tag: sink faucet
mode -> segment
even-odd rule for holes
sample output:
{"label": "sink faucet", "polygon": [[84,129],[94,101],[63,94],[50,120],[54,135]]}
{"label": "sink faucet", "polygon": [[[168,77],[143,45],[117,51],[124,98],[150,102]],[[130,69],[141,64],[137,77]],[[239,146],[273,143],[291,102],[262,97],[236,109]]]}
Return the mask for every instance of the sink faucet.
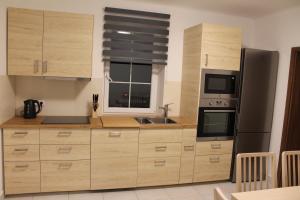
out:
{"label": "sink faucet", "polygon": [[164,118],[167,119],[168,117],[169,105],[172,105],[174,103],[170,103],[168,104],[163,105],[165,106],[160,107],[158,107],[164,111]]}

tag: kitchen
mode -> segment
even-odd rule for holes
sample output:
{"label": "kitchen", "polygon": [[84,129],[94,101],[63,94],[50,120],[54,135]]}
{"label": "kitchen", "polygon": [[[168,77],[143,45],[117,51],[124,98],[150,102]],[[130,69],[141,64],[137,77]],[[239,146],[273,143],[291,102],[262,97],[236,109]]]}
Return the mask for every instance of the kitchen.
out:
{"label": "kitchen", "polygon": [[[169,38],[167,66],[163,70],[157,69],[157,99],[155,107],[163,106],[164,104],[173,103],[169,108],[169,116],[180,117],[182,71],[183,47],[183,31],[188,28],[206,22],[214,24],[222,24],[232,27],[239,27],[242,31],[243,47],[276,50],[280,50],[280,64],[277,83],[277,91],[286,91],[286,87],[290,48],[297,45],[297,37],[289,37],[287,42],[281,46],[274,41],[282,41],[275,36],[271,37],[271,32],[264,25],[273,23],[263,22],[272,19],[264,18],[258,21],[245,17],[239,17],[226,14],[207,11],[200,11],[179,5],[166,5],[153,2],[117,1],[104,2],[96,1],[90,1],[88,5],[81,1],[72,4],[68,1],[25,1],[1,1],[1,26],[6,27],[6,12],[7,7],[25,8],[37,10],[55,11],[88,14],[94,16],[92,43],[91,79],[74,80],[73,78],[47,78],[20,76],[3,76],[3,91],[1,87],[1,99],[6,99],[1,108],[1,122],[4,122],[21,112],[24,107],[23,101],[31,98],[43,101],[43,109],[37,116],[86,116],[92,114],[92,94],[99,94],[99,101],[98,116],[107,116],[108,111],[118,117],[122,116],[136,115],[135,113],[124,112],[109,110],[109,104],[105,88],[108,81],[105,75],[106,67],[103,62],[102,49],[104,17],[104,7],[110,7],[143,10],[159,13],[170,14]],[[276,95],[274,119],[272,136],[278,136],[271,139],[270,151],[279,152],[281,129],[283,121],[282,117],[284,110],[280,104],[284,104],[286,94],[277,92]],[[6,75],[6,42],[1,42],[1,74]],[[119,128],[129,127],[136,130],[140,125],[134,120],[120,122]],[[137,143],[135,130],[129,143],[134,145],[145,144],[145,149],[151,142],[143,142],[140,137]],[[151,143],[182,143],[181,139],[175,138],[176,132],[172,138],[165,141],[159,139]],[[187,129],[191,127],[195,128],[195,122],[182,122],[182,126]],[[103,117],[102,124],[108,123],[107,127],[111,128],[109,117]],[[1,35],[1,41],[6,41],[6,30],[2,30]],[[137,116],[151,115],[150,110],[136,114]],[[39,145],[45,145],[55,145],[48,140]],[[129,158],[136,157],[136,153],[127,152]],[[296,34],[297,32],[292,25],[284,30],[292,29]],[[86,148],[90,144],[83,141],[82,145]],[[104,155],[98,154],[99,160],[103,160]],[[102,133],[95,133],[95,137],[100,137]],[[286,18],[290,19],[289,14],[283,13]],[[158,109],[160,117],[163,113],[161,109]],[[175,145],[169,148],[179,148]],[[289,34],[283,31],[282,35]],[[148,134],[145,129],[145,138]],[[134,127],[129,123],[135,123]],[[58,128],[63,126],[54,125]],[[141,159],[146,162],[147,158]],[[286,44],[291,45],[286,48]],[[100,177],[110,179],[109,177]]]}

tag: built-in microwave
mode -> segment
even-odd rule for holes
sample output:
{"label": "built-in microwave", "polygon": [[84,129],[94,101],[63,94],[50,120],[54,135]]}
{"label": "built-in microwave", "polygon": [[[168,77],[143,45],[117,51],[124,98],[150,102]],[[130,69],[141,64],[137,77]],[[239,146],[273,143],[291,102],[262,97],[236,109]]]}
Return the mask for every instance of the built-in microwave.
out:
{"label": "built-in microwave", "polygon": [[201,98],[223,98],[221,99],[237,98],[238,96],[239,76],[239,72],[237,71],[226,70],[208,69],[202,69],[201,74]]}

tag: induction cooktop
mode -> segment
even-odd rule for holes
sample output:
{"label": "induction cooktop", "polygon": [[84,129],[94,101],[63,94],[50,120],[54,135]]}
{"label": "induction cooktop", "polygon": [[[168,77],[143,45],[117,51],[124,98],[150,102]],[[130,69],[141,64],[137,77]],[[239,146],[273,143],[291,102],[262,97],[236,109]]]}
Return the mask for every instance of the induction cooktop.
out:
{"label": "induction cooktop", "polygon": [[88,116],[45,116],[43,122],[41,123],[46,124],[88,124],[90,123],[89,118]]}

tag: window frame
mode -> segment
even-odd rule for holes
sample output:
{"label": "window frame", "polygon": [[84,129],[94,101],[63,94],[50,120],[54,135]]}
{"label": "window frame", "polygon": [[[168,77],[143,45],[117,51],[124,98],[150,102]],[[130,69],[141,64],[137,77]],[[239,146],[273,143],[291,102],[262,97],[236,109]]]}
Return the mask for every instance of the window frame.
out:
{"label": "window frame", "polygon": [[[104,107],[103,112],[106,113],[140,113],[155,114],[157,110],[158,89],[158,85],[159,79],[158,70],[159,66],[152,64],[152,72],[150,96],[150,106],[149,108],[145,108],[117,107],[109,107],[109,93],[110,73],[110,61],[105,61],[104,64]],[[131,72],[129,76],[132,76]],[[116,83],[118,82],[117,80]],[[133,83],[135,82],[130,82]]]}

